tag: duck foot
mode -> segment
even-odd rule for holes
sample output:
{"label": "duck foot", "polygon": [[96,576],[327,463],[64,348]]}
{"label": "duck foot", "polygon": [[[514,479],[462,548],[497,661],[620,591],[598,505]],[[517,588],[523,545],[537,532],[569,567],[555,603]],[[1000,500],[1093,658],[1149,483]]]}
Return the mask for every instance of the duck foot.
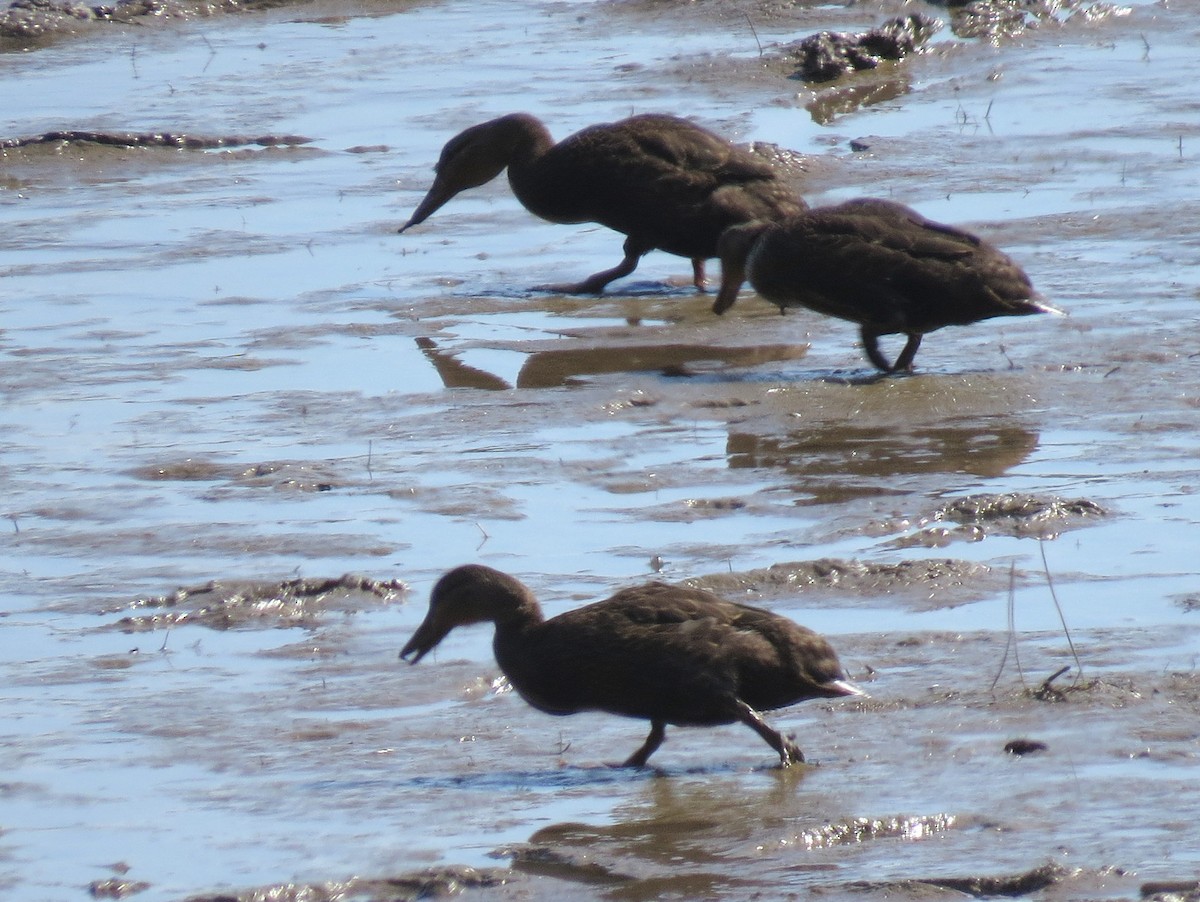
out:
{"label": "duck foot", "polygon": [[781,751],[781,767],[788,767],[792,764],[802,764],[806,762],[804,754],[794,742],[794,736],[789,736],[782,739],[783,751]]}
{"label": "duck foot", "polygon": [[888,361],[879,349],[878,342],[881,333],[872,331],[863,326],[861,333],[862,344],[866,355],[875,366],[884,373],[911,373],[913,369],[913,360],[920,346],[923,335],[916,333],[907,333],[907,342],[894,363]]}
{"label": "duck foot", "polygon": [[644,766],[650,756],[663,742],[665,735],[665,723],[660,721],[652,721],[650,733],[641,747],[623,763],[622,767],[634,767],[639,768]]}
{"label": "duck foot", "polygon": [[750,727],[772,746],[780,756],[781,762],[781,767],[788,767],[795,763],[804,763],[805,759],[803,753],[790,738],[786,738],[766,723],[758,713],[742,700],[738,699],[736,716],[739,721]]}
{"label": "duck foot", "polygon": [[624,257],[617,266],[594,274],[580,282],[566,285],[540,286],[535,290],[545,290],[563,294],[601,294],[610,282],[629,275],[635,270],[641,257],[648,249],[635,244],[630,237],[624,244]]}

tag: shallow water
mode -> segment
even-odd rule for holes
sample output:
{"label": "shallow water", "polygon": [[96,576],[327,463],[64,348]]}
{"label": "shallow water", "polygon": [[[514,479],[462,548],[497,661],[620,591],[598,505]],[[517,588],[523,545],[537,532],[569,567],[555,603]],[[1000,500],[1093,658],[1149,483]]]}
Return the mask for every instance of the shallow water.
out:
{"label": "shallow water", "polygon": [[[875,74],[891,98],[818,123],[807,107],[828,98],[762,65],[744,15],[718,5],[442,3],[308,6],[153,27],[117,27],[0,59],[5,138],[62,129],[305,136],[304,145],[207,151],[52,145],[5,151],[0,161],[0,470],[6,485],[0,570],[0,885],[10,899],[69,899],[127,867],[145,899],[409,873],[431,865],[495,867],[511,882],[478,893],[618,898],[835,894],[912,898],[932,890],[903,881],[1023,874],[1051,860],[1065,869],[1038,899],[1130,898],[1145,881],[1196,878],[1197,679],[1198,306],[1196,47],[1200,16],[1185,5],[1137,3],[1128,16],[1044,26],[996,46],[940,34],[931,52]],[[556,134],[642,110],[680,111],[739,140],[767,141],[811,155],[805,193],[815,203],[868,193],[899,198],[934,218],[971,224],[1013,254],[1068,317],[997,321],[929,336],[915,377],[873,381],[849,325],[795,311],[785,317],[748,294],[720,320],[686,286],[687,261],[655,254],[601,299],[560,298],[529,289],[615,264],[621,240],[599,227],[550,226],[522,211],[501,180],[457,198],[420,228],[395,235],[426,188],[441,144],[462,127],[514,108],[543,114]],[[673,730],[645,774],[609,770],[644,738],[644,724],[590,715],[554,721],[495,688],[487,629],[459,630],[416,669],[395,661],[440,572],[477,559],[526,579],[553,614],[642,579],[714,577],[819,557],[882,563],[950,558],[991,568],[980,578],[762,590],[751,598],[827,633],[874,699],[861,705],[809,705],[772,716],[821,766],[782,772],[746,729]],[[228,630],[192,624],[127,633],[121,621],[149,610],[133,604],[216,579],[277,580],[348,573],[408,582],[409,594],[350,594],[297,620],[255,616]],[[1008,492],[1095,502],[1105,515],[1021,531],[1001,522],[952,523],[939,513],[956,498]],[[904,9],[746,7],[764,46],[827,28],[858,28]],[[1010,581],[1023,682],[1033,689],[1072,658],[1043,570],[1042,549],[1085,674],[1073,692],[1030,698],[1005,644]],[[1001,749],[1020,735],[1045,741],[1047,753],[1016,758]]]}

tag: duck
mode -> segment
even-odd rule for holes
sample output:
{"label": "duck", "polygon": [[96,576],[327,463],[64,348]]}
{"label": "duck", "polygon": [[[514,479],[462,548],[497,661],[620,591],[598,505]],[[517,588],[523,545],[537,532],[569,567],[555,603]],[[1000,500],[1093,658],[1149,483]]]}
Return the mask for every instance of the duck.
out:
{"label": "duck", "polygon": [[493,652],[503,674],[522,699],[540,712],[559,716],[595,711],[650,721],[649,736],[622,766],[640,769],[664,741],[666,725],[703,726],[742,723],[751,728],[776,751],[784,768],[805,760],[799,747],[768,724],[760,713],[812,699],[867,695],[847,679],[833,647],[821,635],[767,610],[725,600],[707,590],[656,582],[620,590],[607,599],[546,619],[532,591],[515,577],[481,564],[466,564],[448,571],[433,587],[426,616],[399,656],[415,665],[455,627],[484,622],[494,623]]}
{"label": "duck", "polygon": [[[720,316],[734,304],[747,277],[758,294],[781,308],[799,306],[859,324],[864,351],[873,365],[885,373],[910,372],[924,334],[952,325],[965,325],[996,317],[1064,313],[1041,299],[1023,268],[996,247],[964,229],[931,221],[912,208],[888,199],[860,198],[833,206],[818,208],[780,220],[740,224],[727,230],[718,243],[723,279],[712,310]],[[879,349],[879,337],[890,334],[904,334],[907,342],[894,361],[889,361]]]}
{"label": "duck", "polygon": [[808,206],[779,171],[766,161],[681,117],[650,113],[588,127],[556,143],[544,122],[529,113],[512,113],[469,127],[446,143],[436,164],[433,184],[400,233],[419,225],[458,193],[489,182],[507,168],[510,186],[520,203],[534,215],[554,223],[598,223],[626,236],[621,263],[576,283],[546,287],[565,294],[600,294],[610,282],[633,273],[644,254],[657,249],[692,260],[695,288],[705,290],[705,260],[717,257],[717,242],[727,227],[752,220],[770,220],[801,212]]}

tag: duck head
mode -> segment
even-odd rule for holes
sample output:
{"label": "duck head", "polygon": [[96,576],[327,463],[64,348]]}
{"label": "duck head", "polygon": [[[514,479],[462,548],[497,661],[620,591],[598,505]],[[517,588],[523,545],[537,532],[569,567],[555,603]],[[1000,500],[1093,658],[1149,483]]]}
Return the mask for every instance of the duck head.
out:
{"label": "duck head", "polygon": [[746,277],[745,272],[748,259],[756,243],[770,226],[766,221],[756,221],[732,227],[723,232],[718,242],[718,255],[721,261],[722,275],[721,286],[713,306],[713,312],[720,316],[735,303],[740,289]]}
{"label": "duck head", "polygon": [[422,222],[460,192],[485,184],[500,174],[509,163],[528,127],[527,120],[538,121],[524,114],[512,114],[470,127],[454,137],[444,147],[435,168],[435,181],[406,224],[399,229],[400,233]]}
{"label": "duck head", "polygon": [[426,617],[400,653],[401,660],[410,658],[413,665],[437,645],[454,627],[489,621],[496,622],[524,613],[538,612],[537,604],[528,589],[516,579],[501,572],[482,565],[464,565],[450,571],[440,578],[432,592]]}

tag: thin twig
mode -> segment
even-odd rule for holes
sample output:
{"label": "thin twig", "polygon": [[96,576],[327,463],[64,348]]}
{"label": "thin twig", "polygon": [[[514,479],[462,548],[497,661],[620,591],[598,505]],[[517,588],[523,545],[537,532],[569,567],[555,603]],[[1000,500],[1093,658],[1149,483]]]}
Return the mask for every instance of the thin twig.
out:
{"label": "thin twig", "polygon": [[1077,669],[1076,677],[1072,685],[1076,685],[1082,677],[1082,664],[1072,640],[1070,632],[1065,620],[1065,616],[1056,594],[1052,576],[1049,570],[1045,550],[1045,540],[1039,540],[1039,548],[1050,593],[1064,630],[1067,641]]}
{"label": "thin twig", "polygon": [[1070,665],[1065,665],[1051,674],[1033,694],[1035,698],[1043,701],[1050,700],[1060,701],[1065,699],[1065,693],[1051,686],[1053,681],[1070,670]]}
{"label": "thin twig", "polygon": [[1005,648],[999,667],[988,691],[994,691],[1005,667],[1011,649],[1023,684],[1023,679],[1016,647],[1015,624],[1015,562],[1010,562],[1010,580],[1007,604],[1007,636]]}
{"label": "thin twig", "polygon": [[202,73],[206,72],[215,56],[217,55],[217,51],[213,47],[211,43],[206,36],[201,35],[201,39],[205,43],[209,50],[210,54],[202,69]]}
{"label": "thin twig", "polygon": [[764,50],[754,25],[748,13],[743,13],[755,39],[758,49],[758,53],[760,58],[763,56]]}

